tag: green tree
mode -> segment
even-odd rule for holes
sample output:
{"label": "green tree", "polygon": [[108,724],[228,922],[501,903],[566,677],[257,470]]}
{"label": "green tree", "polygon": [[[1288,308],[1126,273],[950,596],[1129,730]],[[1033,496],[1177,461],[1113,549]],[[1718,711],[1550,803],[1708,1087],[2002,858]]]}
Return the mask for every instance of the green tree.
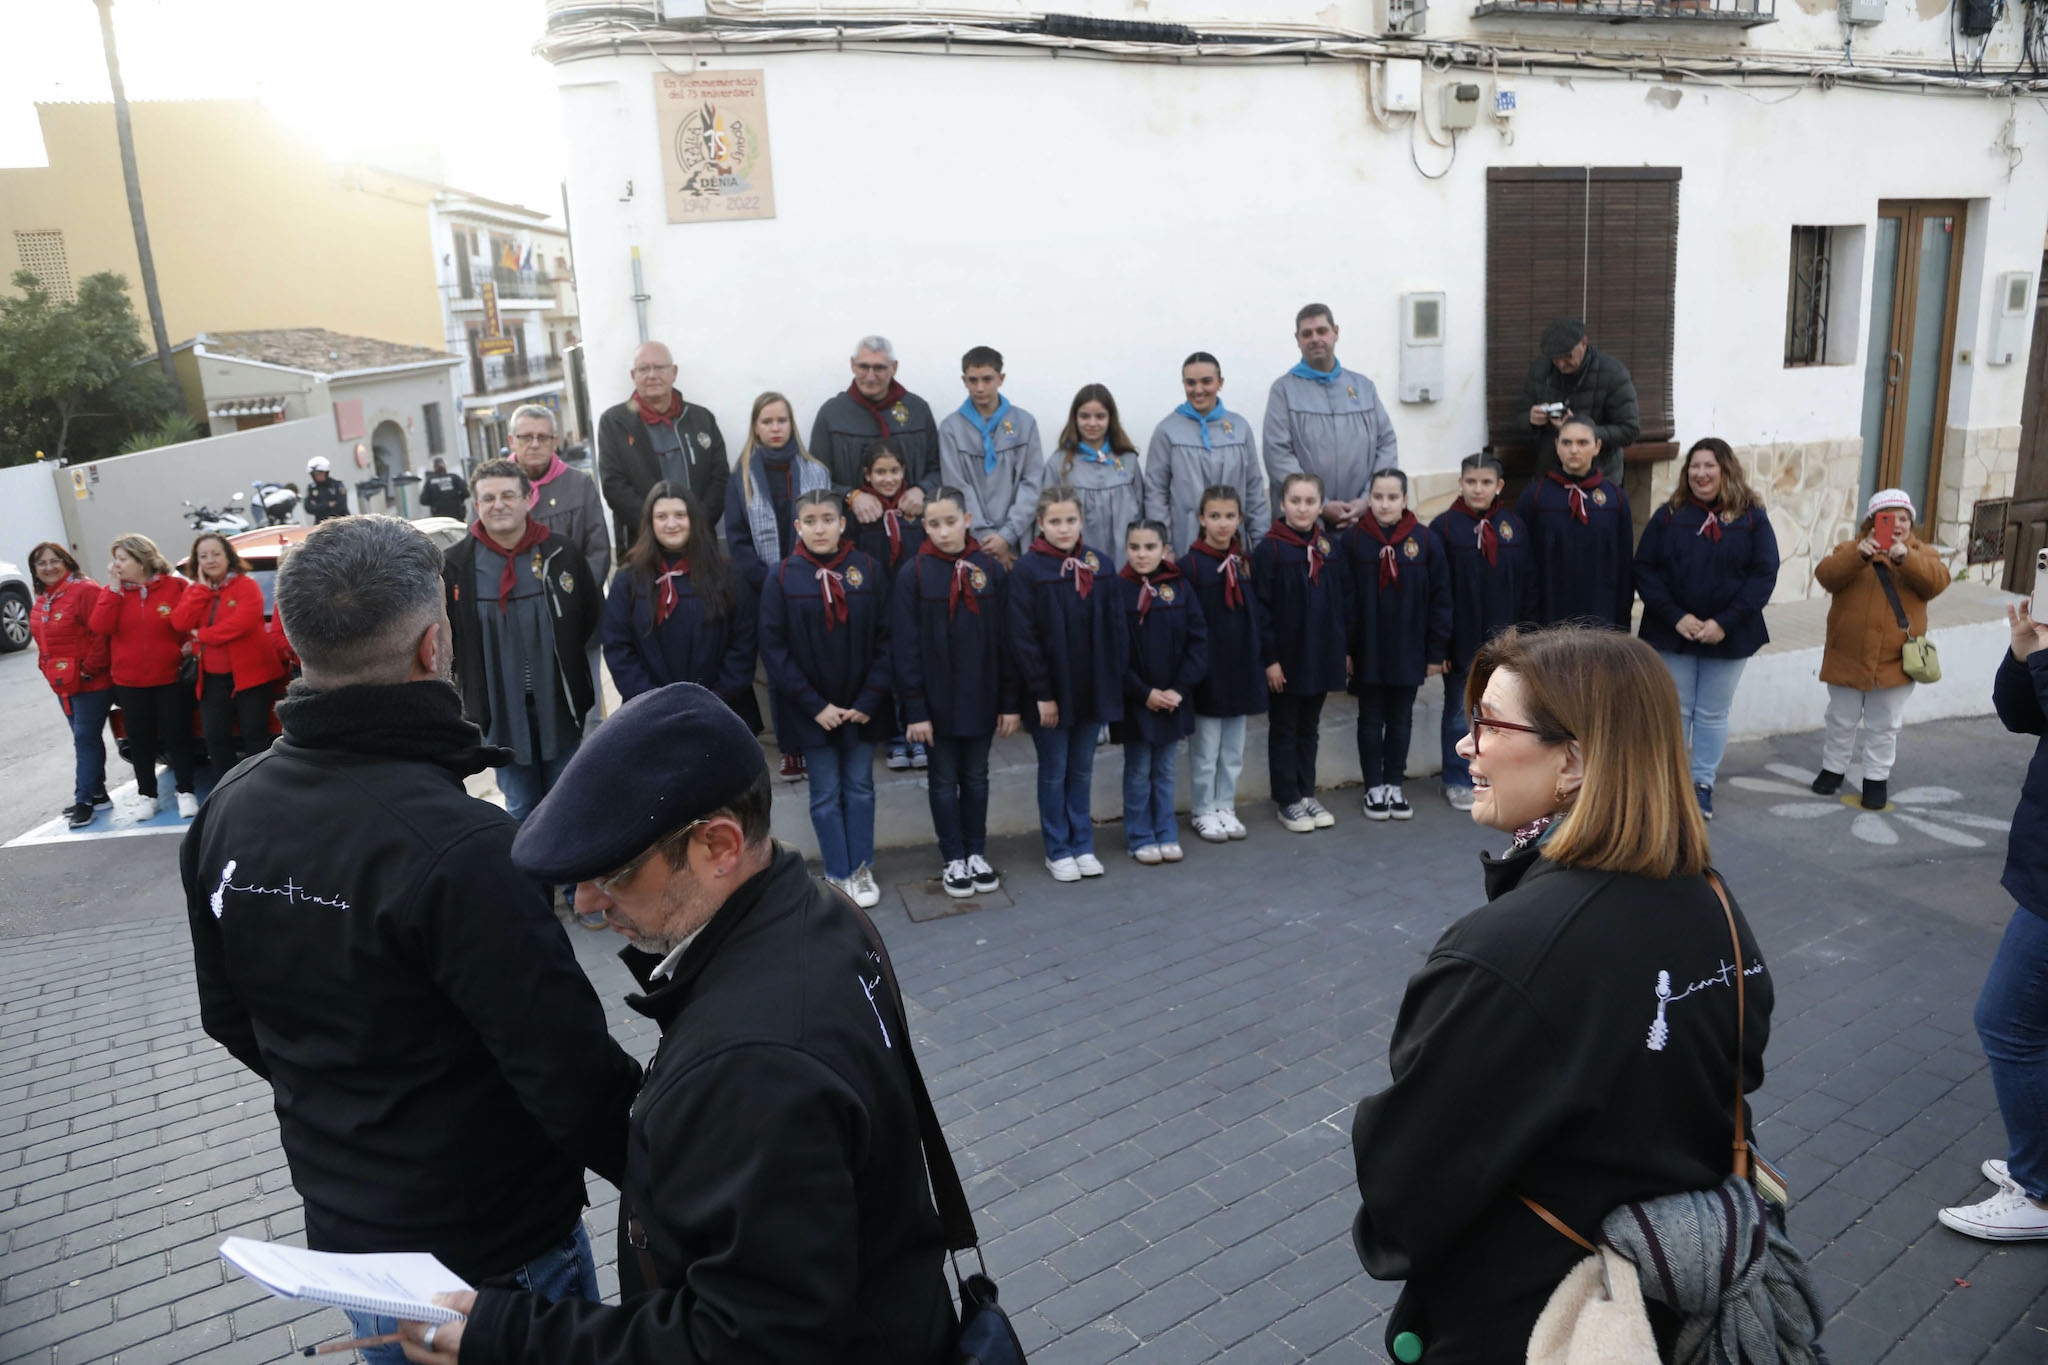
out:
{"label": "green tree", "polygon": [[0,465],[29,462],[39,451],[53,460],[114,453],[134,426],[157,421],[174,400],[174,393],[156,370],[136,364],[148,356],[123,276],[105,271],[80,280],[74,303],[56,303],[31,272],[19,270],[12,279],[19,296],[0,296]]}

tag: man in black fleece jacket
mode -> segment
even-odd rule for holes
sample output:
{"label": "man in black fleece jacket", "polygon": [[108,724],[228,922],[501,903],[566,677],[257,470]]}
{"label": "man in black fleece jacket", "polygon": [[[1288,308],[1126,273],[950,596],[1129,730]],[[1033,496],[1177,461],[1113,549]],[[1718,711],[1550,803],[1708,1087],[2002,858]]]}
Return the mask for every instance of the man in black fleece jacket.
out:
{"label": "man in black fleece jacket", "polygon": [[[586,1166],[617,1185],[623,1178],[628,1113],[641,1071],[608,1034],[603,1011],[539,885],[516,871],[510,855],[517,824],[502,810],[465,794],[463,778],[503,760],[505,751],[486,747],[448,680],[449,625],[442,605],[439,551],[406,521],[354,516],[323,523],[283,562],[275,591],[285,630],[305,671],[279,709],[283,738],[220,782],[192,826],[180,853],[205,1031],[273,1087],[284,1150],[305,1207],[308,1246],[332,1252],[429,1251],[471,1282],[522,1272],[557,1292],[596,1298],[594,1267],[581,1220]],[[402,1360],[396,1345],[369,1350],[371,1360]]]}

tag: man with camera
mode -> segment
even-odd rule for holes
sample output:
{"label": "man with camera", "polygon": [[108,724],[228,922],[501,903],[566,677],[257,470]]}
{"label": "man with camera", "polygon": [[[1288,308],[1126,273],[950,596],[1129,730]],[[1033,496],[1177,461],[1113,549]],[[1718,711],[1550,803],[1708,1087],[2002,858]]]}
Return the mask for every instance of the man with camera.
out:
{"label": "man with camera", "polygon": [[1539,342],[1540,356],[1532,363],[1520,401],[1535,432],[1538,474],[1560,468],[1555,433],[1567,418],[1581,415],[1594,423],[1602,451],[1595,464],[1604,479],[1619,483],[1623,473],[1623,450],[1640,436],[1637,394],[1630,374],[1617,358],[1590,345],[1583,322],[1576,319],[1559,319],[1546,328]]}

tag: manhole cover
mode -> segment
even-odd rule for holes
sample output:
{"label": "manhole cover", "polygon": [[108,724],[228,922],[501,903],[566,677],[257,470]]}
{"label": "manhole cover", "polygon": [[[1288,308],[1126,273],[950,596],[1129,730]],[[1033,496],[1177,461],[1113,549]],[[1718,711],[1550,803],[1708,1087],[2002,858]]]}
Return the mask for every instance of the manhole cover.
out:
{"label": "manhole cover", "polygon": [[933,878],[925,881],[902,884],[895,887],[903,902],[908,916],[913,922],[927,922],[941,918],[961,915],[989,907],[1011,907],[1014,903],[1006,890],[1001,889],[985,895],[978,894],[967,899],[956,899],[946,894],[940,880]]}

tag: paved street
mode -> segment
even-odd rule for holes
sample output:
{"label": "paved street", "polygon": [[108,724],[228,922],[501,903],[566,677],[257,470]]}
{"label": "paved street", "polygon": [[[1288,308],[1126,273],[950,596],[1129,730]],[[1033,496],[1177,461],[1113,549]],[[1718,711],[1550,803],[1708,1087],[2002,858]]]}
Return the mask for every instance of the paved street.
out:
{"label": "paved street", "polygon": [[[1064,1365],[1103,1361],[1377,1361],[1390,1287],[1363,1277],[1351,1249],[1350,1110],[1385,1079],[1386,1040],[1404,983],[1444,926],[1479,900],[1476,852],[1500,842],[1442,806],[1429,783],[1410,826],[1366,825],[1354,791],[1336,793],[1337,829],[1309,837],[1284,834],[1261,810],[1248,843],[1213,849],[1189,838],[1185,865],[1144,870],[1118,855],[1102,883],[1055,887],[1023,841],[994,849],[1015,903],[917,923],[893,900],[879,917],[912,1000],[917,1043],[984,1231],[988,1259],[1034,1359]],[[1724,769],[1715,858],[1752,919],[1776,979],[1779,1004],[1758,1111],[1762,1144],[1793,1180],[1793,1235],[1810,1250],[1831,1315],[1826,1342],[1837,1365],[2039,1361],[2048,1356],[2048,1246],[1991,1247],[1939,1229],[1934,1209],[1987,1195],[1977,1163],[2006,1149],[1969,1014],[2010,905],[1996,885],[2010,809],[2031,746],[1980,719],[1918,726],[1903,737],[1896,812],[1869,816],[1803,791],[1818,748],[1813,735],[1735,746]],[[281,1159],[267,1091],[198,1031],[171,836],[0,851],[0,1361],[262,1361],[347,1330],[339,1312],[295,1309],[221,1269],[214,1250],[226,1233],[296,1240],[303,1218]],[[569,930],[623,1040],[643,1057],[654,1041],[646,1022],[617,1003],[627,983],[607,936]],[[39,788],[24,795],[16,766],[0,782],[5,838],[44,819],[60,794],[31,757]],[[897,854],[879,869],[926,915],[924,859]],[[590,1223],[601,1258],[610,1260],[615,1193],[594,1181]],[[0,660],[0,702],[19,660]]]}

